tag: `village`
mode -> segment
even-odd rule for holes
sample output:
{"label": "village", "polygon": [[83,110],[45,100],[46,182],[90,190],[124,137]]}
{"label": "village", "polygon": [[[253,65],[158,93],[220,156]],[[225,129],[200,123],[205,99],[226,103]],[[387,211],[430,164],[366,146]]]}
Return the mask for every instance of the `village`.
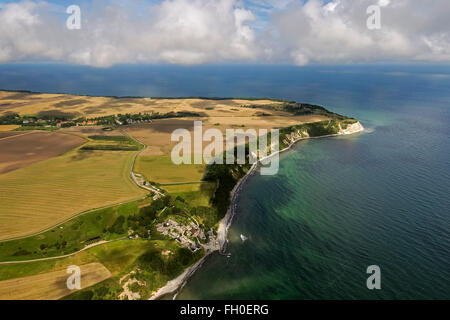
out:
{"label": "village", "polygon": [[109,125],[113,125],[120,126],[128,124],[150,123],[153,121],[150,119],[136,119],[130,118],[114,117],[114,119],[92,119],[88,120],[82,119],[69,120],[57,119],[42,119],[30,118],[22,120],[21,124],[24,126],[35,126],[54,127],[61,128],[75,126],[86,126]]}
{"label": "village", "polygon": [[20,125],[23,127],[32,127],[33,129],[46,128],[62,128],[76,126],[118,126],[136,124],[152,123],[153,119],[182,118],[180,117],[200,116],[196,113],[186,112],[170,112],[162,114],[157,112],[130,114],[121,114],[92,118],[88,119],[84,117],[76,118],[73,115],[60,113],[42,112],[40,114],[29,116],[22,116],[16,113],[11,113],[0,116],[0,125]]}
{"label": "village", "polygon": [[204,230],[200,228],[198,222],[193,219],[186,225],[177,222],[172,219],[169,219],[165,222],[157,225],[157,231],[170,238],[174,239],[182,246],[189,249],[194,253],[202,248],[204,248],[206,252],[211,252],[217,250],[219,247],[219,243],[213,231],[211,229],[205,234]]}

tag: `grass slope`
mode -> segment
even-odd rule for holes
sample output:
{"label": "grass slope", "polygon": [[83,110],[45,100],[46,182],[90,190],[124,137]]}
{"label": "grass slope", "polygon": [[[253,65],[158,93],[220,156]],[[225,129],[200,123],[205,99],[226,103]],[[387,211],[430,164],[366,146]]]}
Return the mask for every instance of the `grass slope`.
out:
{"label": "grass slope", "polygon": [[183,164],[179,165],[175,165],[172,161],[170,156],[156,156],[152,157],[142,156],[136,160],[135,172],[142,174],[151,181],[154,181],[161,184],[180,183],[196,182],[201,181],[207,165],[187,165]]}
{"label": "grass slope", "polygon": [[41,234],[30,237],[0,243],[0,261],[19,261],[52,257],[69,254],[79,251],[88,245],[102,241],[108,241],[127,236],[127,228],[126,224],[119,225],[119,217],[127,217],[135,214],[139,212],[138,202],[136,201],[116,206],[92,211],[77,218],[64,223]]}

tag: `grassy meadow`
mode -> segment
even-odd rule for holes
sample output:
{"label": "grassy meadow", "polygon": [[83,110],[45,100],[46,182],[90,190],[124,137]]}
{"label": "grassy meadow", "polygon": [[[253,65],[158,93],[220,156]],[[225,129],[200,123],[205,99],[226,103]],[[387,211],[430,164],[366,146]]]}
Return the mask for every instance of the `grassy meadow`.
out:
{"label": "grassy meadow", "polygon": [[81,150],[93,150],[116,151],[138,151],[143,147],[139,143],[127,136],[114,136],[98,135],[88,136],[89,142],[82,147]]}
{"label": "grassy meadow", "polygon": [[18,261],[51,257],[69,254],[76,252],[91,244],[103,241],[108,241],[127,236],[127,231],[126,220],[120,225],[118,219],[120,216],[126,218],[139,212],[139,204],[145,201],[134,201],[122,205],[96,210],[80,216],[75,219],[66,222],[43,233],[22,239],[13,240],[0,243],[0,261]]}
{"label": "grassy meadow", "polygon": [[91,287],[74,293],[64,298],[68,300],[113,299],[118,299],[119,295],[123,292],[123,283],[132,276],[144,285],[135,284],[131,290],[140,294],[141,299],[148,299],[152,292],[163,286],[170,280],[182,273],[184,269],[199,259],[205,253],[202,251],[198,251],[193,255],[188,249],[182,248],[174,241],[154,240],[124,240],[108,244],[113,246],[106,247],[103,246],[90,249],[95,256],[116,276],[95,285]]}
{"label": "grassy meadow", "polygon": [[141,156],[137,159],[134,171],[143,175],[149,180],[162,184],[178,183],[197,182],[201,181],[206,169],[206,165],[185,165],[187,164],[176,165],[173,163],[170,156],[155,156],[153,157]]}
{"label": "grassy meadow", "polygon": [[50,272],[61,269],[65,269],[71,265],[80,265],[92,263],[101,263],[115,276],[123,272],[141,255],[150,247],[150,240],[128,240],[123,239],[87,249],[72,256],[50,260],[36,261],[24,263],[8,264],[0,264],[0,287],[2,281],[12,279],[31,276]]}
{"label": "grassy meadow", "polygon": [[[30,294],[39,293],[39,297],[26,297],[32,299],[38,298],[53,299],[57,299],[70,294],[78,294],[76,293],[65,291],[57,297],[54,295],[53,290],[60,291],[68,276],[65,272],[68,266],[75,265],[81,266],[82,272],[85,265],[97,267],[90,269],[92,274],[88,279],[87,285],[83,285],[83,278],[82,281],[82,290],[99,282],[99,288],[105,288],[105,279],[110,278],[106,280],[108,289],[104,290],[102,298],[108,298],[103,295],[110,294],[119,293],[120,289],[117,285],[118,281],[120,275],[128,271],[138,259],[150,249],[154,250],[156,248],[161,251],[174,247],[173,243],[168,244],[164,241],[134,240],[119,240],[104,244],[100,246],[90,248],[73,256],[53,260],[39,261],[27,263],[0,265],[0,299],[7,299],[11,297],[8,291],[11,287],[11,284],[21,284],[23,280],[28,278],[35,279],[33,283],[33,287],[24,288],[23,285],[17,294],[27,294],[26,291],[31,291]],[[64,272],[64,282],[60,281],[56,282],[54,280],[55,274],[59,275]],[[110,298],[117,298],[116,294]],[[88,280],[93,278],[97,281]],[[114,289],[119,291],[115,292]]]}
{"label": "grassy meadow", "polygon": [[197,207],[205,207],[210,206],[210,202],[216,187],[216,183],[206,182],[201,182],[199,183],[178,184],[170,185],[164,185],[160,187],[162,188],[175,197],[179,196],[181,197],[192,206]]}

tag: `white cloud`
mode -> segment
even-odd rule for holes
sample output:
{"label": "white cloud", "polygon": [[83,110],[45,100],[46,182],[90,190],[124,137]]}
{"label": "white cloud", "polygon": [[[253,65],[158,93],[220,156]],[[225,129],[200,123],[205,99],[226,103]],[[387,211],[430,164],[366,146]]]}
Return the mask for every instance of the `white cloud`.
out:
{"label": "white cloud", "polygon": [[[328,3],[328,4],[324,6],[324,9],[327,11],[331,11],[331,12],[335,11],[336,7],[340,4],[340,1],[338,0],[336,1],[332,1]],[[379,0],[382,1],[384,0]]]}
{"label": "white cloud", "polygon": [[[164,0],[156,4],[128,0],[129,6],[124,5],[124,1],[112,1],[96,0],[82,8],[82,29],[78,31],[65,29],[65,8],[37,0],[25,0],[14,3],[3,3],[0,7],[0,62],[39,60],[50,60],[104,67],[121,63],[160,63],[193,64],[221,62],[286,62],[302,65],[310,63],[341,63],[387,61],[450,61],[450,3],[446,0],[435,0],[427,2],[420,0],[359,0],[336,0],[325,2],[318,0],[282,0]],[[375,3],[381,7],[381,30],[368,30],[366,26],[366,8]]]}
{"label": "white cloud", "polygon": [[271,28],[278,31],[279,39],[279,55],[287,54],[291,56],[294,63],[301,65],[308,63],[341,63],[387,61],[450,61],[450,3],[446,0],[437,0],[425,2],[418,0],[400,0],[393,2],[386,0],[379,0],[378,4],[381,8],[381,30],[369,30],[366,26],[366,8],[375,2],[370,0],[353,1],[349,0],[336,0],[325,4],[318,0],[309,0],[304,5],[299,2],[293,3],[286,8],[275,13],[272,19]]}
{"label": "white cloud", "polygon": [[[253,30],[246,24],[254,19],[253,13],[241,7],[233,0],[167,0],[157,5],[141,6],[139,13],[135,8],[129,9],[113,2],[95,1],[88,10],[82,8],[82,30],[67,30],[62,22],[54,16],[47,14],[50,5],[44,2],[36,2],[24,1],[17,3],[6,4],[0,12],[0,62],[5,62],[28,59],[49,59],[96,66],[108,66],[119,63],[167,63],[190,64],[225,61],[252,60],[256,57]],[[60,8],[59,12],[64,12],[65,8]]]}
{"label": "white cloud", "polygon": [[379,0],[378,3],[379,6],[384,7],[389,5],[390,4],[390,0]]}

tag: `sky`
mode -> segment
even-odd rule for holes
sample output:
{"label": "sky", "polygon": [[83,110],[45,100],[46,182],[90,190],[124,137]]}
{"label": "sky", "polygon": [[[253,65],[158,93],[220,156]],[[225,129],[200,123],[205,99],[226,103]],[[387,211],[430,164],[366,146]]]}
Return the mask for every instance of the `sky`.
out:
{"label": "sky", "polygon": [[[392,62],[421,63],[425,62],[450,63],[450,0],[444,0],[277,0],[58,0],[24,0],[18,1],[0,0],[0,63],[27,62],[58,62],[106,68],[118,64],[168,64],[191,65],[217,63],[281,63],[301,66],[311,64],[342,64]],[[67,29],[66,22],[70,15],[65,12],[69,5],[78,5],[81,10],[81,28],[73,30]],[[373,21],[373,11],[366,11],[374,6],[379,10],[379,29],[368,28],[367,20]]]}

